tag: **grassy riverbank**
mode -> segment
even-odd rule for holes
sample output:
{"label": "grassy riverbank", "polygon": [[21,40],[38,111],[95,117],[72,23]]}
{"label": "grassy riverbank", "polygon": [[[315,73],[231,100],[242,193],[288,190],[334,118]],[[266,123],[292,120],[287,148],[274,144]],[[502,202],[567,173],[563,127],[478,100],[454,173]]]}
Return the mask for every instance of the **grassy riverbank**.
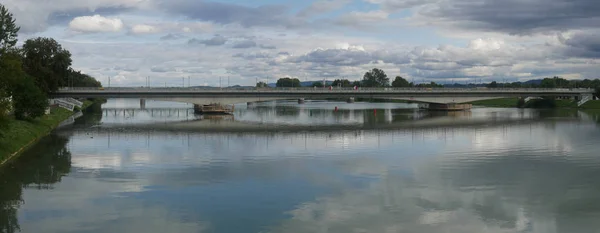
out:
{"label": "grassy riverbank", "polygon": [[[41,117],[31,121],[21,121],[11,118],[9,122],[8,127],[4,136],[0,138],[0,166],[10,159],[20,154],[39,139],[52,131],[59,124],[70,117],[74,113],[65,109],[59,108],[52,108],[50,114]],[[85,101],[82,110],[94,103],[91,101]]]}
{"label": "grassy riverbank", "polygon": [[[504,99],[499,99],[485,100],[472,102],[473,105],[478,106],[490,107],[507,108],[513,108],[517,107],[518,102],[518,98],[502,98]],[[587,101],[584,105],[578,107],[576,101],[568,100],[555,100],[555,108],[569,108],[592,109],[600,109],[600,100]],[[528,102],[525,107],[537,108],[535,100],[531,100],[533,101]]]}

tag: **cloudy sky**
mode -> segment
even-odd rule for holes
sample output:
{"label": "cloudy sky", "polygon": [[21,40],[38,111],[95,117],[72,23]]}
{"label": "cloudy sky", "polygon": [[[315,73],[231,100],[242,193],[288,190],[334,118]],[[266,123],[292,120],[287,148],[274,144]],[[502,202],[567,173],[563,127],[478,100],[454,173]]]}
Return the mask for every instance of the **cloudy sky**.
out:
{"label": "cloudy sky", "polygon": [[3,4],[11,10],[21,28],[20,40],[40,36],[55,38],[73,54],[74,67],[97,78],[106,86],[109,75],[113,86],[143,86],[147,76],[153,86],[182,86],[182,78],[189,79],[192,85],[219,85],[220,78],[223,85],[253,85],[258,80],[273,82],[278,78],[287,76],[296,77],[304,81],[341,78],[356,80],[361,78],[365,71],[377,67],[385,70],[389,76],[400,75],[415,82],[449,82],[523,80],[556,75],[571,79],[584,78],[598,78],[600,69],[600,4],[595,0],[313,0],[298,1],[263,0],[2,0]]}

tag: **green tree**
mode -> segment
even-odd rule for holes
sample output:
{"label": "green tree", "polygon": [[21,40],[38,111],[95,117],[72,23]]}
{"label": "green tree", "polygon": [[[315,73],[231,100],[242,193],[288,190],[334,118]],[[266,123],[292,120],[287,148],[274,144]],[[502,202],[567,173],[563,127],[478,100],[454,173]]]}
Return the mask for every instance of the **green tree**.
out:
{"label": "green tree", "polygon": [[352,83],[349,80],[345,79],[336,79],[332,84],[332,86],[337,87],[339,86],[344,87],[352,87]]}
{"label": "green tree", "polygon": [[496,81],[492,81],[491,83],[486,86],[489,88],[497,88],[498,87],[498,83]]}
{"label": "green tree", "polygon": [[48,101],[46,96],[35,84],[33,78],[29,77],[26,77],[19,80],[15,85],[13,91],[13,96],[14,114],[16,119],[23,120],[30,120],[44,115],[45,111],[48,106]]}
{"label": "green tree", "polygon": [[4,5],[0,4],[0,54],[3,54],[7,50],[14,48],[17,42],[18,32],[21,28],[16,26],[13,16]]}
{"label": "green tree", "polygon": [[81,73],[80,71],[76,71],[70,68],[69,68],[67,72],[67,82],[72,84],[71,85],[74,87],[102,87],[101,83],[94,78],[86,74]]}
{"label": "green tree", "polygon": [[277,81],[276,86],[279,87],[301,87],[301,85],[300,80],[296,78],[291,78],[287,77],[285,78],[281,78]]}
{"label": "green tree", "polygon": [[354,86],[358,87],[362,86],[362,82],[360,81],[354,81],[352,84],[353,88]]}
{"label": "green tree", "polygon": [[46,93],[56,92],[60,86],[66,86],[68,83],[68,79],[69,67],[72,62],[70,52],[62,48],[62,46],[52,38],[40,38],[30,39],[25,42],[23,46],[23,65],[25,72],[36,79],[36,83],[39,88]]}
{"label": "green tree", "polygon": [[389,86],[389,79],[383,70],[376,68],[375,68],[370,71],[366,72],[364,76],[363,77],[363,86],[368,87],[385,87]]}
{"label": "green tree", "polygon": [[312,85],[312,87],[317,87],[321,88],[324,87],[323,82],[313,82]]}
{"label": "green tree", "polygon": [[410,87],[411,85],[408,81],[400,76],[396,76],[393,82],[392,83],[392,87]]}
{"label": "green tree", "polygon": [[596,87],[595,90],[595,96],[598,98],[600,98],[600,85]]}
{"label": "green tree", "polygon": [[0,57],[0,136],[2,136],[2,131],[7,128],[8,122],[8,114],[12,109],[12,104],[10,100],[14,92],[13,88],[14,84],[18,83],[20,78],[24,77],[20,55],[13,50],[6,50]]}
{"label": "green tree", "polygon": [[264,82],[261,81],[257,83],[256,86],[256,87],[261,88],[269,87],[268,86],[268,84]]}

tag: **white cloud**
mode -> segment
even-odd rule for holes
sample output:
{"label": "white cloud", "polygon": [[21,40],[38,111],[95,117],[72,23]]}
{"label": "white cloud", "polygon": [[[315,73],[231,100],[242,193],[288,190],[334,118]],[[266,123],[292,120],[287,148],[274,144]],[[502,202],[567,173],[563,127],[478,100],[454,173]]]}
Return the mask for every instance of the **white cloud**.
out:
{"label": "white cloud", "polygon": [[116,32],[121,31],[124,25],[121,19],[113,18],[106,18],[99,15],[95,15],[93,16],[87,16],[77,17],[72,20],[69,24],[69,28],[74,31],[79,32],[89,33],[104,32]]}
{"label": "white cloud", "polygon": [[156,33],[160,32],[160,30],[154,26],[142,24],[137,24],[139,25],[135,25],[131,28],[131,32],[134,34],[149,34]]}

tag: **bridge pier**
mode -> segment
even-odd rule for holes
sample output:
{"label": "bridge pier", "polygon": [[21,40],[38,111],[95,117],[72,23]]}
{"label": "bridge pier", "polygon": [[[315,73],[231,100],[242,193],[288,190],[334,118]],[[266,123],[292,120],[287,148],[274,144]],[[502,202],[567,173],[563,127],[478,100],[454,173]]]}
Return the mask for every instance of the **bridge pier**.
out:
{"label": "bridge pier", "polygon": [[429,103],[424,106],[421,106],[421,108],[424,108],[428,110],[435,111],[464,111],[469,110],[472,108],[472,104],[461,104],[455,103],[443,104],[433,103]]}
{"label": "bridge pier", "polygon": [[250,107],[254,107],[255,106],[255,102],[247,102],[247,106]]}
{"label": "bridge pier", "polygon": [[305,103],[305,99],[303,98],[299,98],[298,100],[298,104],[304,104]]}
{"label": "bridge pier", "polygon": [[140,99],[140,109],[146,109],[146,100],[144,99]]}
{"label": "bridge pier", "polygon": [[355,98],[353,97],[351,97],[347,99],[347,103],[354,103],[355,102]]}

